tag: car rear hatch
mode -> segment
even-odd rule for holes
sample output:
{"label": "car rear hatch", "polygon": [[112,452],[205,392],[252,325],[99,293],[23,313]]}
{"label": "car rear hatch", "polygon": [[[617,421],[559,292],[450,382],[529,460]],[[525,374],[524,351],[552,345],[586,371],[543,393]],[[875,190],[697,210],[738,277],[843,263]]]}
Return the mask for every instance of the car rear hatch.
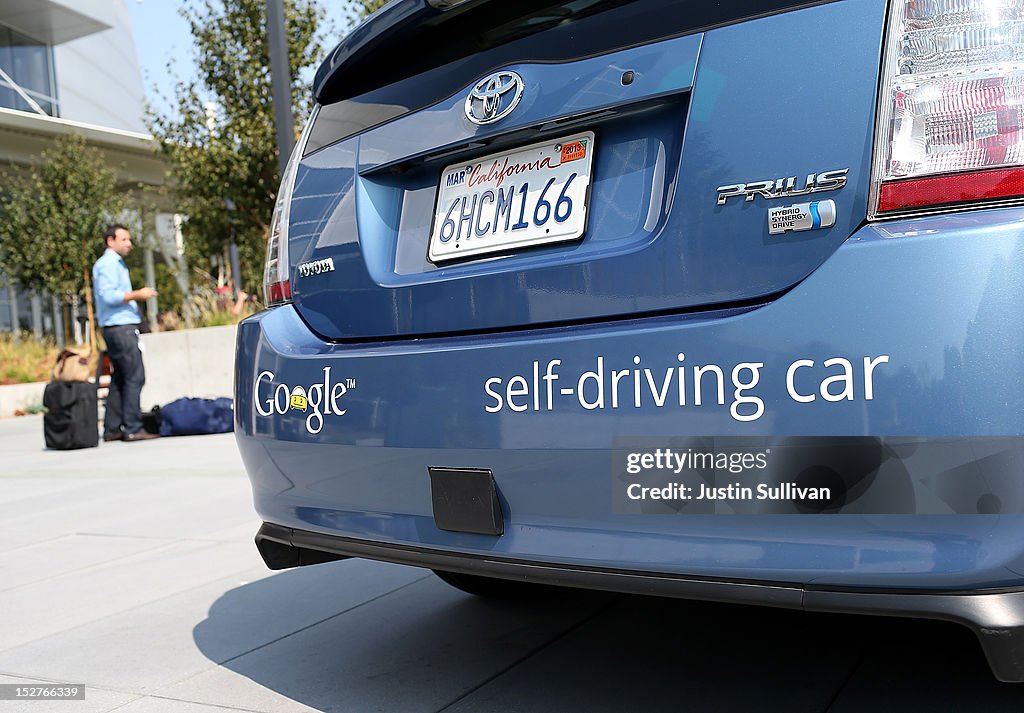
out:
{"label": "car rear hatch", "polygon": [[318,111],[297,169],[289,222],[289,255],[294,303],[313,331],[330,340],[356,341],[504,330],[759,304],[782,294],[818,267],[865,220],[885,1],[798,2],[791,0],[751,0],[733,3],[586,0],[504,3],[476,0],[442,12],[419,1],[393,3],[351,34],[316,75]]}

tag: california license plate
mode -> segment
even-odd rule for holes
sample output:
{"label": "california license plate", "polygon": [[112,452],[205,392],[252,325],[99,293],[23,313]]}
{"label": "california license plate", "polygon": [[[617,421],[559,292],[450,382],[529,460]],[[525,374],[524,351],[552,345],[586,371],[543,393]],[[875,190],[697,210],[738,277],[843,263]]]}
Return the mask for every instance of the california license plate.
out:
{"label": "california license plate", "polygon": [[578,134],[447,167],[442,173],[429,243],[428,258],[435,262],[508,251],[539,245],[575,240],[584,236],[594,152],[594,132]]}

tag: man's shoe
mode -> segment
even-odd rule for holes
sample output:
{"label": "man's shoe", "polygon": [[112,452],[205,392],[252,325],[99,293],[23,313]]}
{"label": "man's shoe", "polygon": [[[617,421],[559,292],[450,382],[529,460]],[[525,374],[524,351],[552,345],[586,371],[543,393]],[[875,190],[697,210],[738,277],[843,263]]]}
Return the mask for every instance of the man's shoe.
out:
{"label": "man's shoe", "polygon": [[103,434],[102,438],[104,442],[120,441],[124,438],[121,432],[108,432]]}
{"label": "man's shoe", "polygon": [[123,435],[122,440],[126,442],[133,442],[154,439],[159,438],[161,435],[147,432],[143,430],[135,433]]}

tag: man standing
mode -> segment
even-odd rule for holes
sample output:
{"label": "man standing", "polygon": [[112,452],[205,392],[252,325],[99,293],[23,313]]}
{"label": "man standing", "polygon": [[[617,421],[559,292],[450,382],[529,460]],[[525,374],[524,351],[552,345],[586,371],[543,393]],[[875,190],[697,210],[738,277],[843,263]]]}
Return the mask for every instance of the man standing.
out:
{"label": "man standing", "polygon": [[131,235],[123,225],[111,225],[105,230],[104,238],[106,250],[93,266],[93,280],[95,291],[98,323],[102,330],[112,368],[111,381],[106,403],[103,441],[121,440],[131,442],[160,437],[142,430],[140,396],[145,380],[144,367],[139,342],[140,312],[135,300],[146,300],[156,295],[157,291],[150,287],[133,290],[124,258],[132,251]]}

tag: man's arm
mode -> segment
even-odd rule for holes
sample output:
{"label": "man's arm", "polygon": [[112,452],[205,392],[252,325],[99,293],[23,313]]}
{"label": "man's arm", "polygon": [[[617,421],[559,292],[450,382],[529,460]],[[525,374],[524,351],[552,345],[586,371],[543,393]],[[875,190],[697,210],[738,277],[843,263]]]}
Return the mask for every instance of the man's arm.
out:
{"label": "man's arm", "polygon": [[147,287],[144,287],[124,293],[123,303],[127,303],[133,300],[137,300],[144,301],[156,296],[159,293],[153,288]]}
{"label": "man's arm", "polygon": [[117,265],[111,264],[97,263],[94,268],[93,275],[97,300],[112,308],[129,302],[133,300],[146,300],[157,295],[157,291],[149,287],[144,287],[126,292],[120,291],[117,287],[118,278]]}

